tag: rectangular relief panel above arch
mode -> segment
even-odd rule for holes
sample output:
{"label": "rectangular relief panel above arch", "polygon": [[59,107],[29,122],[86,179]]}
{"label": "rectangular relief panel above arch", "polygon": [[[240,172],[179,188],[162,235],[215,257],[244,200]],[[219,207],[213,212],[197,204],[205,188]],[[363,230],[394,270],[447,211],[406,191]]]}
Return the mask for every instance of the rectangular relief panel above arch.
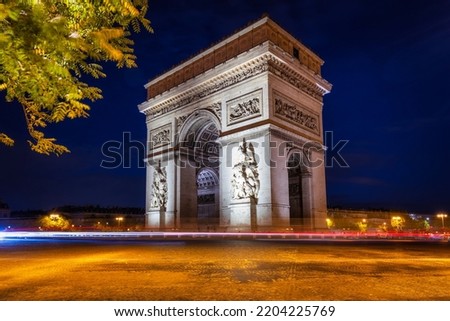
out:
{"label": "rectangular relief panel above arch", "polygon": [[150,132],[148,146],[150,150],[162,147],[168,145],[172,142],[172,125],[173,124],[169,123],[167,124],[162,126],[151,130]]}
{"label": "rectangular relief panel above arch", "polygon": [[263,112],[263,101],[262,88],[235,98],[226,102],[227,122],[227,126],[232,125],[255,118],[262,116]]}
{"label": "rectangular relief panel above arch", "polygon": [[275,90],[272,90],[272,102],[273,114],[276,118],[280,119],[308,132],[312,133],[320,137],[321,135],[321,124],[320,117],[317,113],[306,107],[300,103],[291,99],[287,97]]}

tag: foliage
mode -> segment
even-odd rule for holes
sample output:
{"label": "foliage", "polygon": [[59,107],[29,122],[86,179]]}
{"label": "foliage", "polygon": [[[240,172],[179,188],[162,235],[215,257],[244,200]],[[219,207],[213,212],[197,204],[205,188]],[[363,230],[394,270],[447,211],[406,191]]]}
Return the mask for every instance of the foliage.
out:
{"label": "foliage", "polygon": [[[106,76],[98,62],[113,61],[119,67],[136,67],[135,58],[133,53],[130,29],[138,33],[141,26],[151,32],[150,21],[145,18],[148,7],[147,0],[107,0],[101,1],[79,0],[7,0],[0,3],[0,90],[5,91],[7,101],[17,101],[21,104],[30,136],[29,142],[31,149],[39,153],[60,155],[69,151],[65,146],[55,143],[55,138],[47,138],[40,129],[48,124],[81,117],[87,117],[90,108],[85,100],[93,101],[102,98],[100,89],[89,85],[81,80],[85,74],[97,78]],[[0,133],[0,143],[10,146],[15,142],[4,133]]]}
{"label": "foliage", "polygon": [[388,228],[386,224],[386,223],[379,225],[378,228],[379,230],[384,232],[388,232]]}
{"label": "foliage", "polygon": [[367,229],[368,225],[366,221],[364,219],[363,221],[357,222],[357,226],[359,231],[363,233],[367,232]]}
{"label": "foliage", "polygon": [[397,231],[402,231],[404,227],[405,221],[406,220],[402,217],[398,216],[395,216],[391,218],[391,226]]}
{"label": "foliage", "polygon": [[332,229],[335,225],[332,219],[328,218],[326,220],[327,227],[328,229]]}
{"label": "foliage", "polygon": [[70,222],[68,219],[61,215],[57,214],[52,214],[44,216],[43,216],[39,219],[39,223],[41,227],[45,230],[67,230],[70,226]]}

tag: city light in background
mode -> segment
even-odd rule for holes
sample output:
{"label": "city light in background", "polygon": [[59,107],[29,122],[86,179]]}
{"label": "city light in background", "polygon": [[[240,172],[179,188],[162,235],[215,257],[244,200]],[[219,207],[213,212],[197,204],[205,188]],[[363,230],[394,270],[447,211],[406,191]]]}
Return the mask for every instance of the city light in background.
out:
{"label": "city light in background", "polygon": [[117,222],[119,229],[122,221],[123,223],[124,218],[122,217],[116,217],[115,219]]}
{"label": "city light in background", "polygon": [[447,218],[447,214],[443,213],[439,213],[438,215],[437,213],[437,217],[442,219],[442,227],[445,228],[444,218],[445,219]]}

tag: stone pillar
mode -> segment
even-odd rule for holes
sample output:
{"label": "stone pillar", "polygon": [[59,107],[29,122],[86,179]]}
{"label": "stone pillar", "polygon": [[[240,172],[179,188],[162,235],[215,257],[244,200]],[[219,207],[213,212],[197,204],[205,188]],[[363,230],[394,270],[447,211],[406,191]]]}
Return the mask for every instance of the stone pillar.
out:
{"label": "stone pillar", "polygon": [[158,230],[166,228],[165,220],[166,222],[166,208],[168,196],[168,178],[166,166],[161,166],[161,161],[153,161],[148,165],[147,172],[147,180],[148,188],[146,220],[146,227],[150,229],[154,229]]}
{"label": "stone pillar", "polygon": [[177,166],[177,200],[178,208],[179,228],[182,229],[193,231],[197,230],[197,213],[198,209],[197,204],[197,169],[194,164],[190,163],[185,155],[179,155],[180,159],[179,166]]}
{"label": "stone pillar", "polygon": [[272,214],[271,215],[272,221],[270,224],[271,230],[283,231],[290,226],[289,181],[287,167],[287,157],[285,149],[286,143],[285,141],[273,135],[267,135],[266,149],[266,153],[268,153],[268,158],[265,162],[265,166],[270,169],[270,180],[268,186],[270,189],[271,197],[270,201]]}
{"label": "stone pillar", "polygon": [[219,141],[222,147],[222,155],[219,167],[219,193],[220,197],[219,201],[220,211],[220,229],[225,231],[229,230],[231,218],[230,217],[230,209],[229,205],[231,200],[231,186],[232,150],[232,146],[227,139],[226,141],[222,139]]}
{"label": "stone pillar", "polygon": [[215,202],[214,207],[214,225],[215,225],[214,229],[216,230],[220,224],[220,187],[221,186],[217,185],[215,186],[214,187]]}
{"label": "stone pillar", "polygon": [[172,152],[168,153],[166,161],[164,163],[167,175],[167,201],[165,205],[162,209],[164,210],[164,214],[162,217],[161,228],[167,230],[172,230],[176,228],[176,215],[177,211],[176,202],[176,196],[177,192],[176,183],[177,179],[176,170],[176,163]]}
{"label": "stone pillar", "polygon": [[164,220],[165,222],[164,216],[165,218],[165,208],[161,208],[159,209],[151,209],[147,211],[146,218],[146,227],[152,230],[163,230],[165,227]]}
{"label": "stone pillar", "polygon": [[229,205],[230,211],[230,224],[229,231],[257,231],[256,213],[256,209],[255,200],[252,198],[244,198],[237,200],[232,200]]}
{"label": "stone pillar", "polygon": [[246,142],[244,138],[238,136],[222,146],[223,155],[220,169],[221,193],[221,204],[222,208],[221,217],[221,227],[231,231],[247,231],[256,230],[258,226],[259,214],[257,208],[260,186],[260,180],[258,163],[260,158],[257,156],[259,145],[254,141]]}
{"label": "stone pillar", "polygon": [[312,152],[311,158],[313,163],[312,170],[312,176],[314,180],[314,184],[312,186],[312,192],[313,196],[312,203],[312,214],[314,219],[312,223],[312,227],[316,230],[323,230],[327,229],[326,221],[327,215],[326,185],[325,174],[325,157],[323,149],[317,149]]}
{"label": "stone pillar", "polygon": [[302,228],[307,231],[312,231],[314,227],[312,202],[313,197],[312,192],[313,194],[312,187],[312,177],[311,173],[307,172],[302,172],[301,174],[302,196],[301,194],[302,200],[302,209],[303,221]]}
{"label": "stone pillar", "polygon": [[146,162],[146,193],[145,210],[146,208],[145,217],[145,227],[148,228],[152,229],[157,228],[159,229],[159,218],[158,216],[158,221],[156,221],[154,216],[151,212],[150,201],[151,203],[151,193],[152,193],[151,189],[153,177],[152,174],[152,168],[147,159]]}

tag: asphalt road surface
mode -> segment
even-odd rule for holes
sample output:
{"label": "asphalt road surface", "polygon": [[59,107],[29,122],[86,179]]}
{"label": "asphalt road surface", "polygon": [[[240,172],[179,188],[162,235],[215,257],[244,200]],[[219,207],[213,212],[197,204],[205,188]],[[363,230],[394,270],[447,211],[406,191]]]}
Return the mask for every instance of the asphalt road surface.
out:
{"label": "asphalt road surface", "polygon": [[147,241],[0,240],[0,300],[75,300],[79,301],[98,300],[132,300],[136,301],[177,300],[418,300],[450,300],[450,244],[446,242],[363,242],[251,241],[247,240]]}

